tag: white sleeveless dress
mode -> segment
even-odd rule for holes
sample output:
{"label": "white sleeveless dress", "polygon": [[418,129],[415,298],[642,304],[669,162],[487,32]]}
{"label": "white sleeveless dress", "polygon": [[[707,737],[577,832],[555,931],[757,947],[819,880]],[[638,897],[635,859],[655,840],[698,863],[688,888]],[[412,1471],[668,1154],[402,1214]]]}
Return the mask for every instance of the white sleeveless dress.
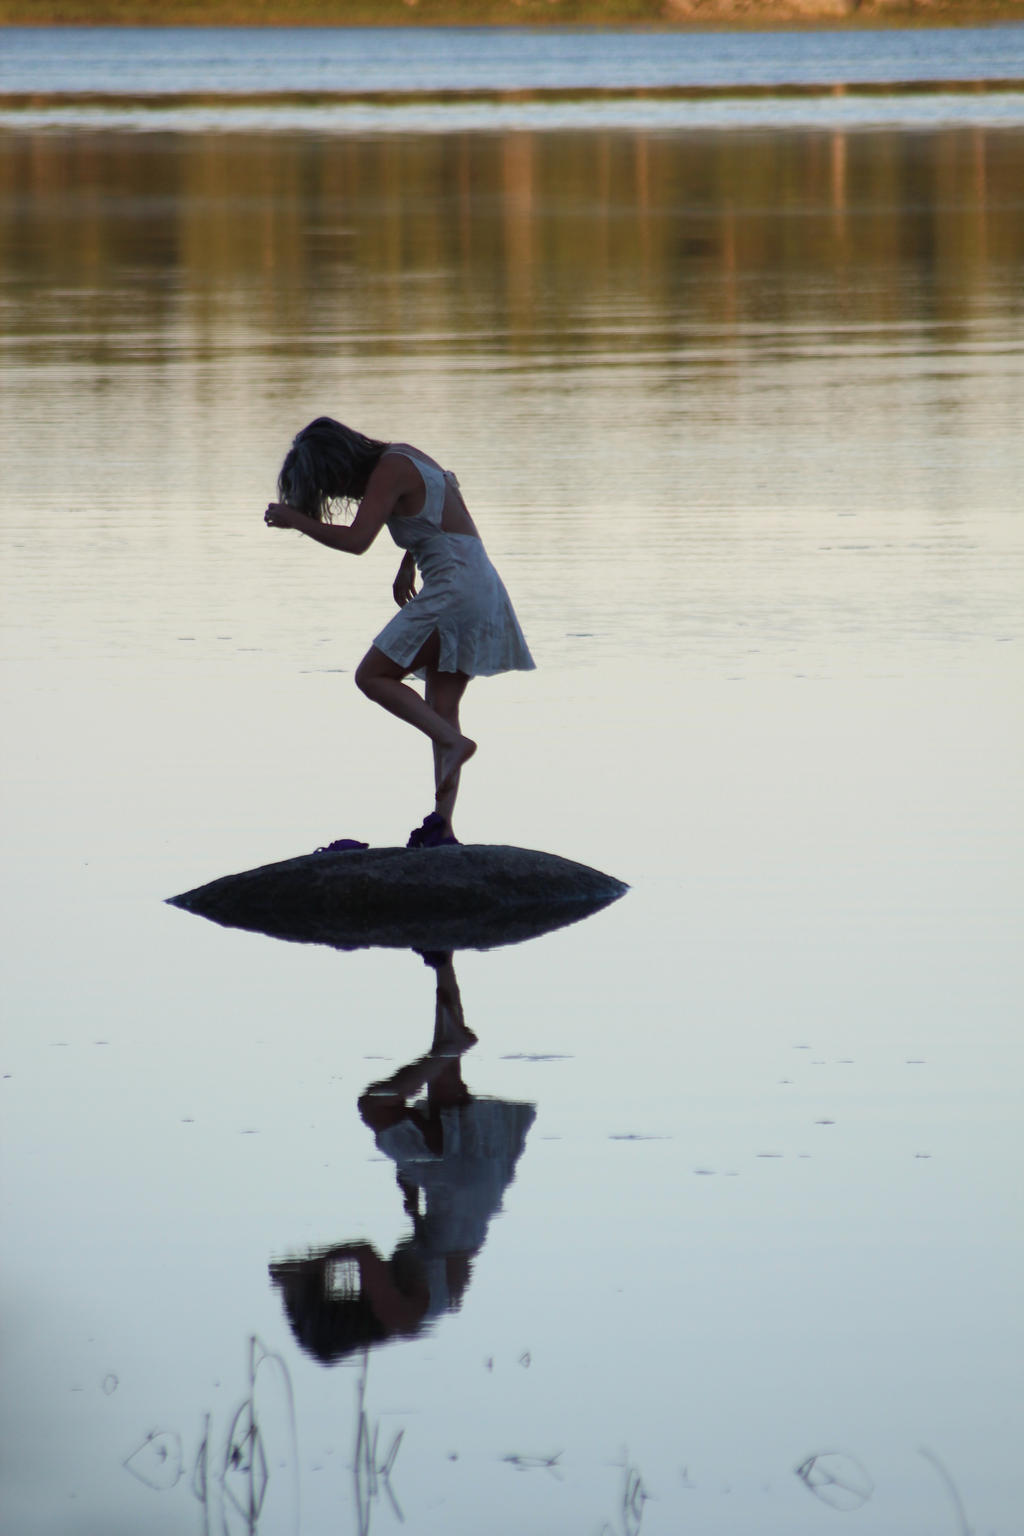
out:
{"label": "white sleeveless dress", "polygon": [[399,665],[409,668],[422,646],[436,631],[440,641],[439,671],[484,677],[514,670],[532,670],[535,666],[506,591],[478,536],[444,532],[441,525],[447,483],[459,484],[451,471],[444,471],[406,449],[388,449],[389,453],[400,453],[415,465],[424,482],[425,498],[422,510],[414,517],[394,516],[386,524],[395,543],[412,554],[421,577],[421,590],[372,641],[375,647]]}
{"label": "white sleeveless dress", "polygon": [[[500,1210],[537,1112],[534,1105],[473,1096],[467,1104],[441,1110],[442,1144],[440,1152],[431,1151],[420,1125],[408,1117],[375,1135],[377,1147],[394,1161],[399,1179],[423,1192],[423,1210],[414,1217],[414,1235],[405,1246],[419,1258],[431,1294],[426,1316],[434,1319],[451,1306],[447,1284],[447,1258],[457,1255],[476,1255],[483,1246],[492,1220]],[[427,1110],[425,1099],[414,1107]]]}

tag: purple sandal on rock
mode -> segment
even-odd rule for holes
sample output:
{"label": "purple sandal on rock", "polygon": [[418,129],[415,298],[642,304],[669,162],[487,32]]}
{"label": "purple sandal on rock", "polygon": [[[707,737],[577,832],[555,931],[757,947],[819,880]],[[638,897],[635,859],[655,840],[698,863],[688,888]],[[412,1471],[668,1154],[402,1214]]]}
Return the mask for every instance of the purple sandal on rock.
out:
{"label": "purple sandal on rock", "polygon": [[356,851],[368,849],[369,843],[347,838],[341,838],[315,849],[315,853],[330,853],[346,851]]}
{"label": "purple sandal on rock", "polygon": [[410,834],[406,847],[410,849],[417,848],[430,848],[442,846],[457,845],[458,841],[451,832],[446,830],[447,825],[443,817],[434,810],[427,815],[422,824]]}

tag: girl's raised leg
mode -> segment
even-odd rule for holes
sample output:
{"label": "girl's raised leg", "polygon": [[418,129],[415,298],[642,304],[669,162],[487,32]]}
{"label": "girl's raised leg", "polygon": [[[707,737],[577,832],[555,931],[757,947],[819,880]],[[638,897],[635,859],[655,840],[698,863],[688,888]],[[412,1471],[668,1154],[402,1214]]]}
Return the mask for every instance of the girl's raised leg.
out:
{"label": "girl's raised leg", "polygon": [[[435,775],[436,796],[439,800],[450,793],[453,785],[457,786],[460,769],[476,751],[476,743],[466,736],[403,680],[413,669],[424,668],[429,671],[436,668],[439,644],[436,634],[422,648],[410,667],[403,668],[372,646],[356,668],[355,681],[365,695],[399,718],[414,726],[430,738],[438,755]],[[462,674],[437,674],[463,679],[461,694],[469,680]]]}

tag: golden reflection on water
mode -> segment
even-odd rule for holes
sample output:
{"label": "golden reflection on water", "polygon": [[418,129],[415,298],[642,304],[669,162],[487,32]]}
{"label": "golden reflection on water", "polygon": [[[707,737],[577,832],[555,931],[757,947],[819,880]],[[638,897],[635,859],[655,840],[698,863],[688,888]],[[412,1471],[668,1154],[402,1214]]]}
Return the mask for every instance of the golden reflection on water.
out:
{"label": "golden reflection on water", "polygon": [[616,294],[627,317],[643,313],[647,346],[666,345],[699,324],[712,341],[743,325],[968,321],[993,303],[1019,317],[1024,299],[1015,277],[1024,258],[1019,134],[976,128],[923,133],[836,132],[670,136],[627,132],[468,134],[360,139],[296,135],[106,136],[98,133],[5,135],[0,141],[0,248],[7,298],[17,297],[6,333],[55,345],[67,356],[78,336],[96,361],[116,339],[105,335],[115,315],[150,333],[154,347],[185,310],[197,326],[196,344],[241,312],[263,336],[303,350],[320,338],[373,338],[377,350],[403,356],[410,345],[481,348],[533,359],[551,347],[574,354],[605,344],[604,330],[590,324]]}
{"label": "golden reflection on water", "polygon": [[[1022,133],[971,128],[930,132],[464,133],[356,138],[308,134],[8,133],[0,136],[0,418],[16,447],[45,432],[56,505],[74,508],[76,550],[53,528],[14,548],[14,627],[49,649],[70,629],[58,596],[108,641],[140,594],[176,633],[180,582],[207,584],[212,630],[252,646],[274,604],[277,643],[304,645],[308,614],[322,615],[324,638],[337,632],[335,571],[314,601],[306,562],[292,562],[295,585],[266,583],[270,564],[247,519],[266,501],[284,445],[301,421],[327,409],[379,434],[425,441],[460,471],[544,661],[656,648],[719,675],[779,664],[786,675],[848,660],[887,671],[917,650],[928,666],[965,643],[997,644],[1016,631],[1018,555],[1013,529],[1023,301]],[[38,500],[38,456],[15,450],[7,467],[11,505]],[[351,630],[361,638],[379,628],[380,605],[349,582]],[[201,557],[186,571],[165,558],[192,545]],[[104,612],[87,562],[102,559]]]}

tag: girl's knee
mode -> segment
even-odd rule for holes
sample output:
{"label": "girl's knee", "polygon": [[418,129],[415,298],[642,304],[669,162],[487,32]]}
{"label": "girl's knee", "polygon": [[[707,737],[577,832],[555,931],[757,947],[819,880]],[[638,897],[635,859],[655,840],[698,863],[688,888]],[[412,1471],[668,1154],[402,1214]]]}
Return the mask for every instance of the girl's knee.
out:
{"label": "girl's knee", "polygon": [[365,654],[357,666],[354,675],[354,680],[357,687],[365,694],[372,692],[374,682],[378,680],[382,674],[372,651]]}

